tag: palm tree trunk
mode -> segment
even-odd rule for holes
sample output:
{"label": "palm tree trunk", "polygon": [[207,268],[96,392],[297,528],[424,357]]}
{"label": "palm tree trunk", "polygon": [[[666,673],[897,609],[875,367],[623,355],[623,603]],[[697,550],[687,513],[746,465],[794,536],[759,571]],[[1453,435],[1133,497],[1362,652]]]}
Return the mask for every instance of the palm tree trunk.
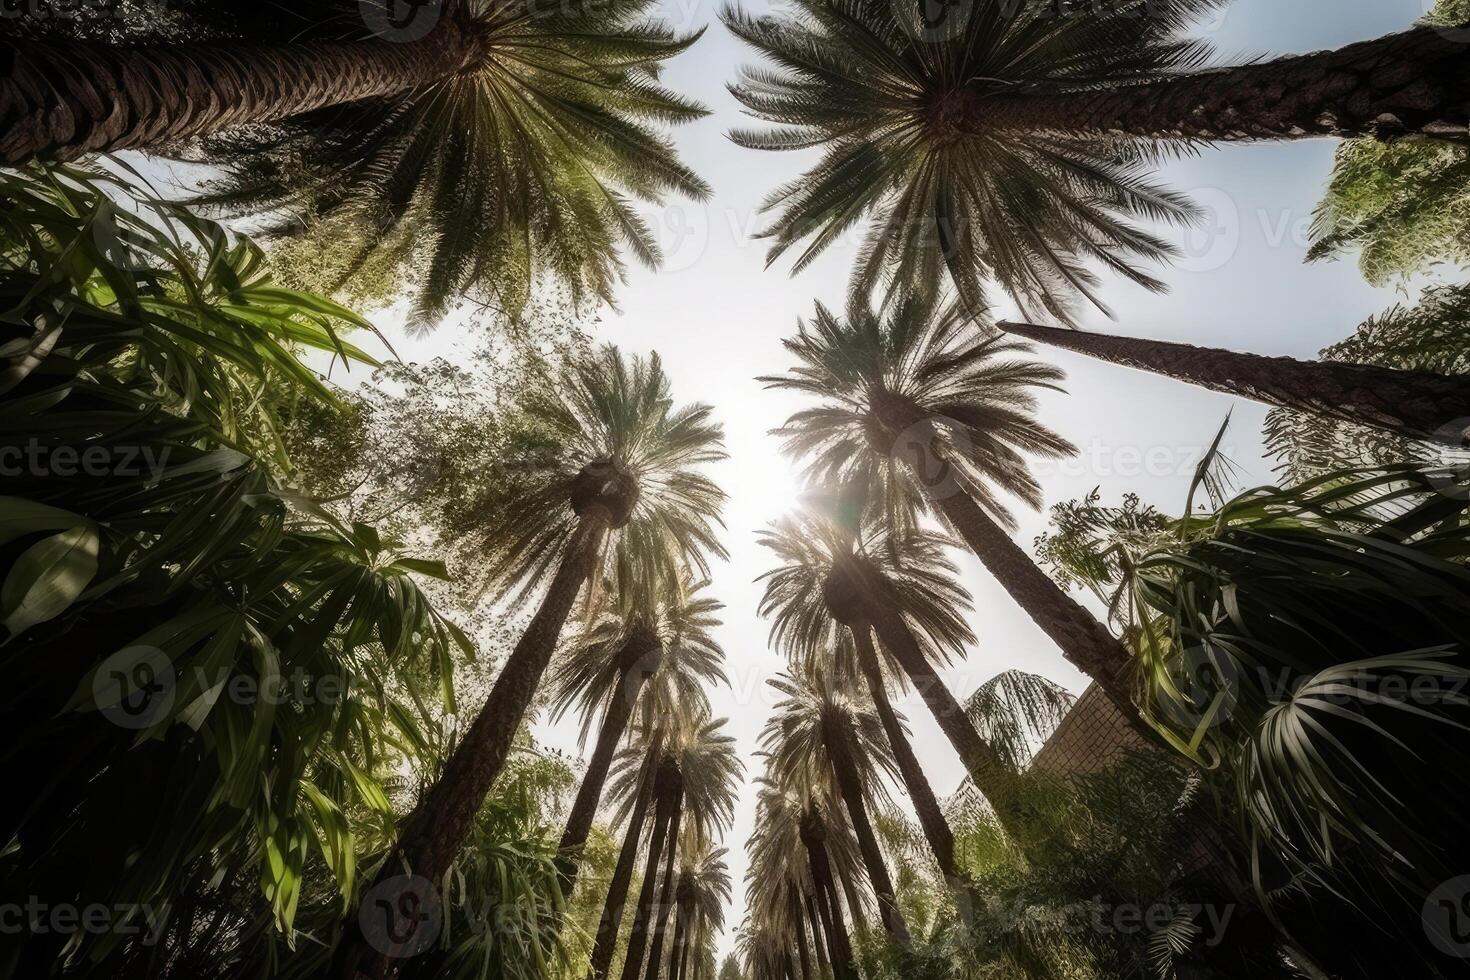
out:
{"label": "palm tree trunk", "polygon": [[649,750],[645,764],[644,785],[640,787],[616,866],[610,882],[596,936],[590,963],[589,980],[605,980],[615,951],[617,938],[623,917],[624,908],[649,802],[655,795],[656,772],[659,753],[659,740],[655,739]]}
{"label": "palm tree trunk", "polygon": [[[867,929],[863,905],[859,898],[855,884],[846,868],[837,871],[837,877],[840,881],[847,905],[848,919],[851,923],[853,930],[861,932]],[[842,910],[834,895],[834,910],[838,920],[842,921]]]}
{"label": "palm tree trunk", "polygon": [[801,902],[796,891],[792,889],[789,894],[788,906],[795,928],[800,970],[801,980],[815,980],[812,973],[811,955],[808,946],[808,937],[803,918]]}
{"label": "palm tree trunk", "polygon": [[1022,828],[1013,804],[1014,775],[992,746],[982,738],[959,703],[934,671],[902,616],[882,603],[873,603],[874,625],[882,642],[902,667],[963,762],[976,787],[990,802],[1005,829],[1015,837]]}
{"label": "palm tree trunk", "polygon": [[581,851],[587,840],[600,802],[605,781],[618,745],[622,739],[639,693],[648,675],[638,667],[640,654],[626,647],[619,656],[623,664],[618,685],[604,711],[596,745],[568,817],[559,847],[558,865],[562,875],[564,894],[570,899],[579,869]]}
{"label": "palm tree trunk", "polygon": [[229,43],[126,46],[63,40],[0,42],[0,163],[16,167],[37,159],[68,160],[89,153],[148,148],[175,143],[242,124],[272,122],[312,110],[402,92],[442,80],[468,67],[478,55],[474,39],[450,18],[443,18],[425,37],[395,41],[390,37],[358,41],[263,45]]}
{"label": "palm tree trunk", "polygon": [[1464,138],[1470,118],[1470,47],[1450,31],[1421,27],[1333,50],[1293,56],[1247,65],[1195,72],[1143,83],[1119,82],[1088,87],[1041,82],[996,95],[977,91],[965,98],[963,127],[976,130],[1020,129],[1038,133],[1128,135],[1142,137],[1228,141],[1368,136],[1391,138],[1407,135]]}
{"label": "palm tree trunk", "polygon": [[824,932],[821,918],[817,910],[813,895],[809,893],[803,896],[807,922],[810,927],[811,944],[815,952],[816,966],[820,980],[827,980],[831,975],[831,966],[828,954],[827,936]]}
{"label": "palm tree trunk", "polygon": [[902,944],[908,944],[910,936],[897,902],[895,890],[866,808],[863,791],[848,742],[849,733],[840,729],[835,721],[828,719],[824,724],[824,738],[841,794],[849,816],[879,909],[880,919],[885,929],[894,940]]}
{"label": "palm tree trunk", "polygon": [[835,980],[857,980],[852,948],[843,922],[830,860],[824,843],[819,836],[804,831],[802,835],[816,891],[815,900],[830,954],[830,962]]}
{"label": "palm tree trunk", "polygon": [[652,935],[652,945],[644,980],[658,980],[660,963],[667,931],[667,921],[674,902],[679,874],[675,866],[679,840],[678,836],[682,810],[681,805],[675,812],[672,830],[666,845],[666,855],[662,889],[657,903],[653,910]]}
{"label": "palm tree trunk", "polygon": [[849,630],[855,641],[860,667],[864,675],[869,691],[893,752],[898,769],[939,869],[946,881],[954,883],[960,880],[954,863],[954,846],[953,835],[934,792],[891,703],[873,642],[870,625],[862,624]]}
{"label": "palm tree trunk", "polygon": [[[375,887],[406,874],[427,878],[437,888],[458,855],[481,804],[501,770],[579,591],[590,573],[610,525],[610,516],[604,508],[590,508],[579,517],[556,574],[537,612],[507,660],[486,701],[445,764],[444,771],[406,821],[395,848],[381,866],[373,882]],[[350,916],[334,974],[344,980],[377,980],[397,974],[399,963],[366,943],[354,916]]]}
{"label": "palm tree trunk", "polygon": [[1470,423],[1470,376],[1454,376],[1333,361],[1304,361],[1283,357],[1270,357],[1177,343],[1004,322],[998,328],[1021,337],[1278,407],[1313,413],[1390,431],[1408,437],[1460,446]]}
{"label": "palm tree trunk", "polygon": [[620,980],[636,980],[641,974],[648,943],[650,923],[657,912],[653,901],[658,877],[658,864],[666,848],[672,850],[675,846],[682,816],[682,790],[668,798],[669,811],[658,840],[651,841],[639,903],[630,932]]}
{"label": "palm tree trunk", "polygon": [[674,926],[667,967],[664,975],[667,980],[678,980],[678,976],[681,966],[683,946],[686,938],[687,910],[680,907],[676,899],[674,914]]}

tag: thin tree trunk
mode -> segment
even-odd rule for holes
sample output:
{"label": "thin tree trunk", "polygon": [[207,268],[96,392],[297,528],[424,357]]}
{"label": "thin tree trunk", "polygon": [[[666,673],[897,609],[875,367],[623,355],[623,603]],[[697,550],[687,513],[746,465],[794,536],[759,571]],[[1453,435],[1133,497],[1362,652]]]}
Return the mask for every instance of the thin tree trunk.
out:
{"label": "thin tree trunk", "polygon": [[956,492],[936,501],[939,508],[987,569],[1017,603],[1058,646],[1066,659],[1097,682],[1125,715],[1137,724],[1138,712],[1132,700],[1133,659],[1127,649],[1102,623],[1057,585],[968,495]]}
{"label": "thin tree trunk", "polygon": [[794,889],[790,891],[788,903],[795,927],[799,958],[799,962],[802,980],[816,980],[812,974],[811,954],[808,945],[808,937],[803,918],[801,902],[797,893]]}
{"label": "thin tree trunk", "polygon": [[[837,872],[847,904],[848,917],[854,931],[865,931],[867,927],[863,906],[859,898],[855,884],[845,867]],[[834,906],[839,920],[843,917],[834,897]]]}
{"label": "thin tree trunk", "polygon": [[478,55],[476,42],[450,18],[443,18],[424,37],[270,45],[237,43],[119,46],[96,42],[57,40],[0,42],[0,163],[16,167],[37,159],[69,160],[88,153],[150,148],[175,143],[242,124],[273,122],[312,110],[402,92],[440,81],[470,66]]}
{"label": "thin tree trunk", "polygon": [[[645,957],[648,950],[650,925],[659,912],[655,905],[655,891],[658,875],[658,864],[667,849],[675,849],[682,814],[682,789],[670,798],[670,812],[663,828],[664,832],[657,842],[650,842],[650,850],[637,912],[631,927],[620,980],[636,980],[641,975]],[[653,962],[658,962],[655,954]]]}
{"label": "thin tree trunk", "polygon": [[[406,821],[397,844],[374,878],[374,888],[409,874],[427,879],[437,888],[452,865],[469,834],[474,817],[503,766],[516,733],[536,691],[576,597],[590,573],[611,523],[606,509],[593,506],[579,517],[556,574],[540,607],[507,660],[486,701],[445,764],[444,771]],[[344,980],[377,980],[397,974],[400,963],[366,942],[355,915],[349,917],[334,974]]]}
{"label": "thin tree trunk", "polygon": [[1013,803],[1014,775],[992,746],[981,737],[962,707],[935,672],[902,616],[881,603],[873,603],[874,625],[883,643],[907,674],[938,724],[960,757],[978,790],[989,800],[1002,824],[1014,838],[1021,829]]}
{"label": "thin tree trunk", "polygon": [[1283,357],[1270,357],[1177,343],[1006,322],[998,328],[1017,336],[1278,407],[1323,415],[1389,431],[1406,437],[1461,446],[1470,422],[1470,376],[1455,376],[1334,361],[1304,361]]}
{"label": "thin tree trunk", "polygon": [[686,934],[686,910],[680,906],[677,899],[675,903],[673,936],[670,948],[665,976],[669,980],[678,980],[681,961],[681,955]]}
{"label": "thin tree trunk", "polygon": [[827,942],[830,963],[835,980],[856,980],[853,953],[842,919],[829,857],[824,844],[820,837],[803,831],[803,843],[806,848],[815,890],[814,900]]}
{"label": "thin tree trunk", "polygon": [[621,741],[641,690],[649,675],[640,668],[642,652],[632,647],[635,641],[630,640],[628,646],[620,654],[622,666],[617,687],[605,709],[596,744],[567,820],[559,848],[558,866],[561,870],[564,894],[570,899],[578,873],[581,853],[592,827],[612,760]]}
{"label": "thin tree trunk", "polygon": [[[827,937],[823,929],[823,924],[816,907],[812,892],[802,895],[802,903],[805,909],[806,922],[809,927],[810,941],[815,954],[816,966],[820,980],[824,980],[831,976],[830,961],[828,955]],[[816,888],[815,881],[812,888]]]}
{"label": "thin tree trunk", "polygon": [[867,813],[863,790],[848,741],[849,733],[841,730],[836,722],[829,719],[824,725],[824,738],[838,784],[878,906],[882,926],[897,943],[908,944],[910,937],[896,899],[896,893],[874,830]]}
{"label": "thin tree trunk", "polygon": [[675,812],[672,828],[666,847],[666,855],[662,889],[653,913],[651,953],[649,957],[645,980],[658,980],[660,962],[667,933],[667,923],[670,911],[673,907],[679,873],[675,867],[679,841],[679,830],[682,813],[682,804]]}
{"label": "thin tree trunk", "polygon": [[605,980],[614,954],[629,887],[649,802],[654,798],[659,754],[659,743],[656,739],[649,752],[645,776],[646,782],[640,789],[611,880],[598,927],[590,963],[589,980]]}
{"label": "thin tree trunk", "polygon": [[1100,134],[1229,141],[1368,136],[1391,138],[1407,135],[1464,138],[1470,119],[1470,45],[1450,31],[1420,27],[1342,48],[1245,65],[1185,73],[1157,81],[1133,83],[1126,80],[1086,87],[1061,81],[1024,84],[1002,92],[977,88],[963,95],[961,127],[976,131],[1018,129],[1035,133]]}
{"label": "thin tree trunk", "polygon": [[851,629],[857,650],[860,667],[891,747],[902,779],[939,869],[947,882],[956,883],[960,879],[955,866],[953,835],[934,792],[890,701],[878,656],[873,644],[870,624],[862,624]]}

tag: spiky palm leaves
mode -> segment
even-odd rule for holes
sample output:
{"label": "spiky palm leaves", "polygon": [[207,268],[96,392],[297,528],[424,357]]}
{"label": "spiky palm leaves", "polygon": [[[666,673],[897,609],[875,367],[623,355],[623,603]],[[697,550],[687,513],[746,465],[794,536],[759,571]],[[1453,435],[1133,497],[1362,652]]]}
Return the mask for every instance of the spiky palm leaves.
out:
{"label": "spiky palm leaves", "polygon": [[1036,390],[1056,388],[1062,376],[1058,369],[1028,359],[1028,346],[974,331],[956,307],[938,308],[929,300],[909,298],[883,317],[864,304],[853,306],[844,320],[823,309],[785,345],[799,361],[787,374],[763,379],[774,387],[802,392],[820,403],[793,415],[781,429],[787,450],[806,461],[809,477],[829,485],[855,485],[877,495],[884,522],[901,528],[915,509],[929,509],[955,530],[1017,602],[1057,644],[1065,657],[1092,676],[1132,718],[1128,653],[1095,618],[1050,581],[1005,531],[1014,524],[997,492],[1001,491],[1035,506],[1041,496],[1026,455],[1055,457],[1074,451],[1069,443],[1034,418]]}
{"label": "spiky palm leaves", "polygon": [[[736,795],[744,767],[736,751],[734,738],[724,733],[725,720],[698,716],[666,735],[654,788],[661,810],[650,837],[644,880],[628,941],[622,974],[624,980],[635,980],[643,971],[646,957],[651,970],[657,967],[664,938],[665,915],[672,907],[675,861],[682,835],[691,840],[716,840],[733,819]],[[604,977],[612,956],[610,949],[606,959],[599,959],[594,952],[593,976]],[[659,901],[654,900],[656,884],[661,884]],[[661,858],[664,868],[661,880],[657,873]],[[647,949],[651,932],[654,949]]]}
{"label": "spiky palm leaves", "polygon": [[[625,359],[610,345],[567,366],[554,389],[522,392],[521,408],[533,431],[527,436],[535,465],[504,499],[491,502],[493,517],[485,535],[493,550],[487,576],[507,586],[519,582],[521,599],[545,583],[544,598],[498,677],[483,707],[464,733],[443,772],[410,819],[396,849],[377,874],[382,882],[406,869],[436,882],[453,864],[474,813],[504,762],[576,599],[590,576],[595,582],[609,561],[617,568],[619,581],[679,584],[685,566],[702,567],[705,552],[722,553],[711,529],[724,494],[693,468],[721,457],[719,429],[703,405],[675,408],[658,357]],[[339,970],[346,977],[355,969],[382,974],[389,964],[355,934],[340,947]]]}
{"label": "spiky palm leaves", "polygon": [[[925,662],[944,665],[963,654],[963,647],[974,638],[962,617],[970,599],[953,577],[953,567],[943,555],[943,540],[924,533],[860,535],[849,526],[813,511],[781,519],[760,541],[774,551],[781,565],[762,576],[767,585],[759,612],[772,619],[771,641],[802,670],[823,670],[852,680],[862,677],[885,730],[898,769],[942,874],[951,879],[959,877],[953,855],[953,839],[938,800],[913,750],[905,726],[887,697],[890,677],[902,688],[908,674],[885,653],[881,657],[873,640],[874,617],[868,604],[879,597],[865,593],[853,576],[876,573],[885,580],[884,598],[898,607]],[[926,685],[939,679],[925,676],[920,682]]]}
{"label": "spiky palm leaves", "polygon": [[[1148,538],[1097,536],[1087,565],[1096,570],[1138,653],[1152,718],[1179,751],[1208,763],[1239,814],[1257,887],[1275,904],[1335,895],[1347,915],[1403,937],[1405,956],[1435,958],[1423,945],[1420,915],[1426,896],[1458,866],[1466,830],[1463,812],[1421,789],[1464,767],[1463,747],[1455,733],[1466,723],[1466,565],[1463,472],[1402,467],[1333,473],[1291,488],[1260,487],[1239,495],[1209,513],[1184,516]],[[1328,942],[1313,950],[1351,975],[1376,972]]]}
{"label": "spiky palm leaves", "polygon": [[888,800],[882,777],[897,773],[882,724],[871,704],[836,685],[829,675],[819,670],[782,676],[767,682],[783,697],[775,704],[762,736],[762,747],[769,755],[769,773],[781,785],[809,787],[813,795],[840,796],[854,831],[885,929],[899,943],[909,939],[889,873],[872,824],[871,811]]}
{"label": "spiky palm leaves", "polygon": [[768,198],[773,258],[805,243],[795,263],[799,270],[860,221],[871,222],[851,286],[863,298],[884,281],[899,294],[937,288],[946,274],[975,313],[984,308],[983,282],[994,279],[1026,309],[1041,309],[1065,319],[1076,293],[1096,302],[1097,277],[1084,264],[1090,260],[1153,290],[1163,284],[1136,267],[1137,261],[1164,261],[1176,252],[1169,243],[1129,219],[1185,223],[1197,214],[1184,198],[1147,181],[1145,167],[1156,151],[1145,142],[1111,135],[1048,131],[1026,124],[990,125],[989,104],[1020,91],[1122,78],[1148,78],[1200,66],[1208,51],[1203,43],[1180,38],[1180,29],[1215,0],[1174,0],[1128,3],[1106,16],[1050,16],[1043,6],[988,0],[944,8],[938,26],[924,24],[921,4],[842,0],[802,0],[780,14],[758,17],[727,8],[724,23],[774,65],[744,70],[732,90],[753,116],[774,126],[732,134],[742,146],[771,150],[821,148],[823,158],[797,182],[781,187]]}
{"label": "spiky palm leaves", "polygon": [[711,636],[721,604],[702,593],[709,583],[683,581],[655,592],[635,585],[613,591],[612,607],[567,646],[551,676],[555,719],[575,704],[582,719],[582,738],[584,743],[596,717],[602,717],[597,742],[567,820],[561,844],[566,889],[575,883],[578,853],[588,837],[612,758],[630,725],[645,731],[682,714],[697,715],[708,707],[704,684],[715,681],[728,683],[721,666],[723,654]]}
{"label": "spiky palm leaves", "polygon": [[[654,125],[695,120],[706,110],[658,84],[662,63],[692,45],[699,35],[681,35],[652,16],[653,0],[580,0],[548,6],[529,0],[458,0],[412,7],[402,24],[371,3],[311,0],[284,8],[234,3],[190,4],[180,20],[154,19],[149,26],[183,24],[186,41],[202,36],[207,44],[182,46],[166,33],[149,49],[120,49],[82,42],[56,49],[30,42],[19,64],[33,74],[73,82],[96,60],[98,80],[56,94],[80,132],[56,135],[45,124],[6,126],[16,145],[6,147],[13,163],[36,152],[71,153],[132,147],[152,148],[240,123],[266,124],[226,134],[211,156],[233,174],[208,200],[251,212],[342,219],[363,238],[356,257],[344,257],[344,276],[370,255],[418,267],[416,312],[434,320],[466,289],[488,294],[514,312],[539,277],[560,281],[575,295],[608,298],[621,275],[620,245],[646,264],[658,263],[658,245],[633,205],[675,193],[702,199],[708,187],[681,163]],[[121,106],[85,129],[97,104]],[[100,132],[131,118],[121,132]],[[14,78],[11,91],[30,91]]]}
{"label": "spiky palm leaves", "polygon": [[716,848],[708,840],[696,839],[682,849],[675,894],[675,929],[665,976],[670,980],[695,980],[700,965],[713,950],[714,932],[722,927],[724,920],[724,907],[731,897],[731,884],[724,848]]}

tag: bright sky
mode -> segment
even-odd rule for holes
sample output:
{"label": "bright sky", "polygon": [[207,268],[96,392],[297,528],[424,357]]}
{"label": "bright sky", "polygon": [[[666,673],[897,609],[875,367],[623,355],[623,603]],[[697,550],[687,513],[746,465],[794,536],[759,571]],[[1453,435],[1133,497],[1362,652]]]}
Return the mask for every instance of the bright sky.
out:
{"label": "bright sky", "polygon": [[[769,431],[797,406],[793,398],[764,391],[753,378],[789,365],[779,343],[818,300],[839,306],[857,245],[851,236],[795,280],[781,263],[767,271],[756,208],[769,189],[798,175],[814,156],[737,149],[723,134],[744,120],[724,84],[750,55],[719,25],[714,0],[665,0],[665,14],[686,30],[708,25],[706,37],[667,69],[666,82],[712,107],[713,116],[674,134],[683,157],[714,186],[707,206],[680,202],[653,213],[669,259],[663,271],[634,271],[620,297],[621,312],[604,316],[596,338],[635,352],[660,352],[681,399],[710,402],[725,425],[730,459],[712,474],[731,495],[725,514],[730,560],[714,568],[714,590],[727,607],[720,635],[734,689],[712,692],[715,713],[727,717],[753,776],[757,773],[756,740],[771,703],[763,682],[783,665],[766,646],[766,625],[755,616],[760,590],[752,580],[770,566],[753,534],[791,506],[795,480]],[[1320,140],[1287,145],[1248,145],[1211,150],[1165,167],[1162,178],[1215,211],[1208,230],[1177,236],[1188,257],[1163,275],[1173,292],[1159,296],[1116,282],[1105,292],[1118,320],[1091,315],[1087,329],[1308,358],[1399,297],[1365,285],[1352,261],[1304,266],[1307,226],[1329,171],[1334,143]],[[1083,449],[1078,459],[1039,470],[1047,504],[1078,497],[1099,484],[1107,501],[1130,491],[1169,511],[1181,508],[1193,467],[1228,410],[1235,414],[1226,449],[1251,484],[1268,480],[1270,466],[1259,457],[1262,407],[1145,374],[1042,349],[1069,373],[1068,394],[1045,397],[1040,417]],[[1405,28],[1431,6],[1431,0],[1238,0],[1201,29],[1215,41],[1222,61],[1327,48]],[[963,580],[975,597],[977,646],[946,678],[960,696],[1009,667],[1036,671],[1080,693],[1086,681],[974,560],[960,554]],[[918,751],[939,793],[952,792],[963,775],[958,759],[919,703],[905,703]],[[736,888],[719,953],[730,951],[743,911],[744,844],[753,824],[754,791],[747,782],[727,845]],[[465,336],[449,327],[422,341],[391,336],[401,356],[418,361],[464,348]],[[537,737],[553,746],[576,753],[575,722],[537,726]],[[1027,547],[1046,524],[1042,513],[1022,514],[1018,540]]]}

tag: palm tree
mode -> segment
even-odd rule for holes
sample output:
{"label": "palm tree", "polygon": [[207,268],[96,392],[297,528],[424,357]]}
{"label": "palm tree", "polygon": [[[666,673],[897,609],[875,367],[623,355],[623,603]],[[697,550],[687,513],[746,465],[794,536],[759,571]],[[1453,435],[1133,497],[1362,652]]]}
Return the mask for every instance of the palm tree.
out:
{"label": "palm tree", "polygon": [[[793,873],[792,856],[805,853],[810,889],[801,889],[811,898],[806,907],[819,962],[830,964],[835,980],[855,980],[857,974],[854,956],[838,893],[838,879],[861,860],[846,823],[830,820],[831,800],[820,796],[820,788],[809,786],[782,786],[763,778],[757,804],[755,829],[748,842],[750,865],[747,888],[758,896]],[[769,916],[761,924],[774,926],[779,917]]]}
{"label": "palm tree", "polygon": [[[648,729],[635,729],[634,744],[624,749],[615,770],[609,792],[610,798],[621,800],[619,811],[612,824],[616,826],[626,814],[628,822],[619,856],[607,891],[590,961],[589,978],[605,978],[613,956],[649,807],[669,795],[666,770],[661,764],[664,757],[663,745],[669,725]],[[655,820],[662,816],[656,813]]]}
{"label": "palm tree", "polygon": [[981,280],[994,277],[1027,311],[1038,307],[1063,320],[1073,294],[1095,302],[1096,277],[1082,265],[1088,259],[1149,288],[1163,288],[1129,261],[1166,259],[1175,249],[1125,219],[1186,222],[1196,214],[1183,198],[1146,182],[1145,167],[1161,156],[1202,142],[1363,135],[1464,137],[1470,100],[1470,52],[1457,40],[1429,26],[1324,53],[1207,70],[1208,45],[1187,35],[1193,20],[1220,0],[1126,0],[1103,7],[1075,5],[1060,13],[1051,5],[992,0],[947,4],[796,0],[792,9],[759,18],[731,8],[722,15],[728,28],[775,64],[746,70],[732,90],[753,116],[774,127],[732,134],[742,146],[772,150],[822,148],[822,158],[808,173],[768,197],[767,210],[780,210],[770,231],[773,258],[808,240],[795,265],[799,270],[859,220],[872,219],[853,288],[866,294],[884,272],[896,288],[932,290],[946,272],[972,309],[982,308]]}
{"label": "palm tree", "polygon": [[1015,523],[995,491],[1001,490],[1035,508],[1041,494],[1023,453],[1054,457],[1074,452],[1072,445],[1033,418],[1036,389],[1056,389],[1063,376],[1057,368],[1028,359],[1030,347],[999,336],[977,336],[954,303],[940,309],[926,299],[911,297],[896,304],[885,319],[863,304],[854,304],[844,321],[818,305],[814,320],[784,344],[800,363],[787,374],[763,379],[771,386],[813,394],[822,404],[794,414],[781,429],[789,453],[806,460],[809,477],[820,484],[873,489],[889,526],[901,526],[915,509],[931,509],[967,543],[987,569],[1080,670],[1092,677],[1133,720],[1130,653],[1099,621],[1048,578],[1006,533]]}
{"label": "palm tree", "polygon": [[610,587],[611,607],[598,621],[575,638],[554,668],[552,678],[554,720],[576,703],[583,720],[581,738],[585,741],[595,716],[602,714],[596,745],[568,816],[560,846],[565,891],[570,894],[577,875],[580,852],[590,832],[612,760],[636,711],[639,716],[635,728],[652,731],[658,719],[670,717],[683,705],[696,710],[708,707],[702,685],[710,681],[728,682],[720,666],[724,656],[710,635],[721,603],[701,594],[709,581],[691,582],[686,578],[670,591],[638,581]]}
{"label": "palm tree", "polygon": [[713,931],[721,927],[724,920],[724,905],[731,897],[731,884],[724,848],[716,848],[709,840],[699,839],[690,845],[681,856],[675,902],[675,930],[666,973],[668,980],[684,980],[688,977],[695,950],[704,951],[713,938]]}
{"label": "palm tree", "polygon": [[[888,698],[888,674],[902,682],[904,675],[886,655],[881,661],[872,636],[873,612],[856,586],[858,553],[873,556],[884,577],[903,586],[886,590],[902,602],[907,621],[915,624],[925,663],[946,663],[963,654],[963,646],[974,639],[962,617],[970,598],[952,577],[953,568],[944,557],[939,542],[920,534],[879,536],[860,543],[850,529],[810,508],[804,514],[782,518],[760,540],[775,552],[782,564],[761,577],[767,582],[760,613],[772,618],[772,642],[805,671],[822,665],[841,673],[860,672],[883,727],[899,772],[941,873],[948,881],[959,881],[952,833],[937,798],[910,743],[905,725]],[[938,695],[943,682],[929,670],[914,682]],[[963,714],[954,707],[939,706],[957,720]],[[1002,787],[991,782],[982,785],[997,793]],[[974,772],[985,773],[983,755]],[[962,736],[955,748],[972,741]]]}
{"label": "palm tree", "polygon": [[9,165],[127,149],[159,150],[223,132],[231,134],[211,156],[235,175],[215,200],[262,214],[349,218],[369,232],[346,274],[376,248],[388,251],[395,265],[423,261],[416,312],[434,319],[467,287],[485,287],[512,307],[523,302],[535,269],[552,273],[576,292],[607,297],[621,272],[615,249],[620,241],[642,262],[657,263],[658,247],[628,198],[657,201],[671,191],[702,199],[709,188],[682,164],[652,124],[689,121],[705,114],[704,108],[656,84],[659,66],[697,41],[649,18],[654,0],[574,0],[548,7],[529,0],[445,0],[413,7],[407,22],[392,22],[385,8],[343,0],[307,0],[287,6],[180,0],[173,18],[155,19],[127,46],[59,36],[56,29],[78,18],[47,18],[47,36],[0,40],[0,162]]}
{"label": "palm tree", "polygon": [[[651,926],[655,931],[655,948],[652,962],[657,963],[662,933],[662,912],[672,899],[673,867],[682,828],[690,837],[711,839],[728,827],[733,818],[737,785],[743,768],[731,737],[722,733],[726,721],[702,716],[692,719],[684,729],[671,732],[660,762],[660,777],[655,786],[658,808],[647,854],[643,883],[628,940],[622,974],[623,980],[635,980],[642,972]],[[611,960],[610,948],[601,958],[595,950],[590,978],[604,980]],[[655,910],[654,891],[660,879],[659,860],[664,859],[663,883],[666,893]]]}
{"label": "palm tree", "polygon": [[1007,333],[1110,362],[1160,374],[1217,391],[1252,399],[1277,408],[1293,409],[1387,430],[1408,437],[1462,446],[1470,423],[1470,377],[1332,361],[1302,361],[1285,357],[1271,357],[1164,341],[1101,334],[1003,321],[996,326]]}
{"label": "palm tree", "polygon": [[870,807],[887,799],[881,783],[883,774],[897,772],[881,723],[873,707],[836,686],[825,672],[818,670],[778,676],[767,683],[785,697],[774,706],[760,742],[769,755],[771,776],[787,784],[821,785],[833,783],[846,808],[878,906],[883,927],[896,942],[908,943],[908,930],[898,906],[896,893],[869,815]]}
{"label": "palm tree", "polygon": [[[407,820],[396,847],[377,873],[378,883],[408,871],[438,883],[454,862],[474,814],[504,762],[579,592],[602,560],[640,569],[637,578],[676,583],[686,562],[702,569],[704,553],[723,554],[711,527],[724,494],[693,468],[721,457],[719,428],[704,405],[673,408],[667,378],[657,357],[627,359],[608,345],[568,366],[552,388],[523,392],[520,407],[536,428],[536,466],[496,509],[498,513],[485,538],[491,553],[487,581],[520,585],[520,597],[546,586],[540,606],[504,665],[483,707],[463,734],[438,779]],[[342,944],[339,961],[343,977],[383,975],[390,965],[353,933]]]}

